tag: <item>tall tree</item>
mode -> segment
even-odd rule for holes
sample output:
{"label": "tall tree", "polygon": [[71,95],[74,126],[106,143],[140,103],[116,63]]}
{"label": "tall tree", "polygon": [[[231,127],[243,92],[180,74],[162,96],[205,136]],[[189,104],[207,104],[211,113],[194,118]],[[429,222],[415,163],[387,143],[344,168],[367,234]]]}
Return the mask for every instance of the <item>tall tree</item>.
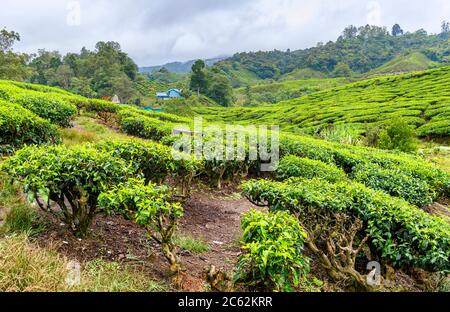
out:
{"label": "tall tree", "polygon": [[210,85],[207,92],[207,96],[208,96],[214,100],[219,104],[226,107],[231,106],[233,99],[233,89],[231,85],[230,81],[227,76],[222,73],[219,73],[212,71],[209,76],[210,78]]}
{"label": "tall tree", "polygon": [[356,37],[357,33],[358,35],[358,31],[357,27],[351,25],[347,27],[344,30],[342,35],[344,39],[350,39]]}
{"label": "tall tree", "polygon": [[448,39],[450,36],[450,23],[446,21],[443,21],[441,24],[441,32],[440,36],[445,39]]}
{"label": "tall tree", "polygon": [[202,60],[197,60],[192,67],[192,71],[190,83],[190,89],[196,92],[204,94],[207,92],[208,88],[208,81],[207,76],[205,71],[206,65],[204,61]]}
{"label": "tall tree", "polygon": [[30,72],[26,65],[30,57],[26,54],[14,53],[12,48],[14,44],[20,40],[20,35],[13,31],[8,31],[5,29],[0,30],[0,79],[23,80],[29,76]]}
{"label": "tall tree", "polygon": [[395,24],[392,29],[392,35],[395,36],[399,36],[404,34],[404,32],[402,28],[401,28],[399,24]]}

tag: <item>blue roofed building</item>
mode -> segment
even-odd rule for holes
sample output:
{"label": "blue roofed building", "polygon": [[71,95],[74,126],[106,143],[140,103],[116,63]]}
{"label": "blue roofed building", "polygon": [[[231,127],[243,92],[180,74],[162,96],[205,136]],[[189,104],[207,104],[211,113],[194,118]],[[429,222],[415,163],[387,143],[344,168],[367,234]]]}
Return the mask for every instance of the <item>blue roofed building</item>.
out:
{"label": "blue roofed building", "polygon": [[171,89],[166,92],[160,92],[156,93],[157,100],[163,100],[178,99],[182,99],[183,97],[181,93],[182,91],[178,89]]}

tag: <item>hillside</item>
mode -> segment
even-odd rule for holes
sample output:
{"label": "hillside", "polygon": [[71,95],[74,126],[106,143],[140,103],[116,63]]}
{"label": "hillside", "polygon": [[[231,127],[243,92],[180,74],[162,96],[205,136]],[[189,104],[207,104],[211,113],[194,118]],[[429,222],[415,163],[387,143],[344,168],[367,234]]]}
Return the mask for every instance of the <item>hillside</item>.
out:
{"label": "hillside", "polygon": [[333,124],[345,124],[353,127],[362,134],[367,125],[382,122],[394,118],[402,117],[415,127],[420,136],[427,136],[446,137],[450,136],[450,66],[416,73],[387,77],[374,78],[315,93],[295,99],[279,103],[273,106],[258,108],[234,108],[226,109],[210,108],[196,109],[197,113],[212,121],[248,124],[277,124],[290,131],[312,133],[323,127]]}
{"label": "hillside", "polygon": [[[367,73],[386,64],[388,68],[394,66],[394,69],[401,69],[401,72],[420,69],[425,69],[429,67],[417,67],[417,63],[429,62],[418,56],[417,52],[423,55],[440,66],[448,64],[448,58],[450,47],[447,34],[441,35],[429,35],[423,29],[413,33],[407,32],[402,35],[394,36],[389,33],[386,28],[369,25],[357,28],[353,26],[348,27],[337,40],[319,44],[315,47],[301,50],[274,51],[262,52],[238,53],[231,57],[220,62],[215,65],[229,75],[235,86],[244,86],[253,80],[237,79],[235,77],[254,75],[260,80],[273,79],[277,80],[299,71],[307,71],[328,77],[333,75],[334,70],[339,66],[348,66],[349,70],[357,75]],[[407,52],[411,54],[411,58],[401,61],[395,58]]]}
{"label": "hillside", "polygon": [[323,90],[347,84],[351,82],[351,79],[347,78],[325,78],[321,79],[311,79],[293,80],[262,82],[246,87],[235,89],[234,96],[235,94],[235,106],[257,106],[263,104],[274,104],[279,102],[296,98]]}
{"label": "hillside", "polygon": [[410,72],[422,71],[433,68],[439,66],[439,63],[431,60],[425,55],[419,52],[415,52],[397,56],[392,60],[381,66],[367,73],[368,76],[379,75],[396,74]]}

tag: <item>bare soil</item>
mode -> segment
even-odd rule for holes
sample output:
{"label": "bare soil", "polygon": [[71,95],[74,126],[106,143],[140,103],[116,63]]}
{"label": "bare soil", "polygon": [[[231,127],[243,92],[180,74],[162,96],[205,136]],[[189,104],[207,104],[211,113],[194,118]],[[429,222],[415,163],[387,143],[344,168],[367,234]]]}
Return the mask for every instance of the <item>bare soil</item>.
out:
{"label": "bare soil", "polygon": [[[239,239],[241,235],[240,222],[241,214],[249,210],[252,206],[245,198],[241,198],[239,193],[231,188],[218,191],[197,187],[190,199],[184,203],[185,214],[180,223],[179,232],[207,242],[210,247],[208,252],[200,254],[195,254],[179,249],[178,254],[184,268],[178,287],[186,291],[204,291],[206,286],[204,272],[210,265],[227,270],[231,270],[240,254]],[[66,226],[55,219],[47,219],[46,230],[35,238],[36,242],[43,247],[51,246],[70,259],[85,263],[92,260],[101,259],[137,266],[148,273],[153,279],[164,280],[170,284],[171,279],[167,272],[168,267],[158,245],[148,237],[145,231],[139,226],[120,216],[108,216],[98,215],[94,221],[88,238],[80,239],[74,236],[67,230]]]}

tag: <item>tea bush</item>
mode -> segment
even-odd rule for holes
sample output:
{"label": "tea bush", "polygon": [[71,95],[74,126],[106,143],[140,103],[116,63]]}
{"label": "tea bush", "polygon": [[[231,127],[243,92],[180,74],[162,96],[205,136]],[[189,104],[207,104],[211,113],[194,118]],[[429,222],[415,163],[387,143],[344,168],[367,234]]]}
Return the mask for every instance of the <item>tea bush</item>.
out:
{"label": "tea bush", "polygon": [[202,171],[203,165],[203,161],[198,161],[190,155],[176,152],[166,146],[152,142],[118,141],[104,141],[95,145],[96,148],[102,151],[110,153],[114,157],[118,157],[123,159],[131,165],[135,174],[143,176],[147,183],[151,181],[158,183],[162,183],[166,178],[170,176],[174,178],[176,185],[180,188],[182,195],[188,195],[192,181],[196,175]]}
{"label": "tea bush", "polygon": [[437,197],[436,192],[431,189],[427,182],[417,178],[399,168],[383,169],[377,166],[369,164],[357,165],[352,175],[352,179],[362,183],[371,189],[383,191],[392,196],[395,196],[404,199],[410,203],[422,207],[431,204]]}
{"label": "tea bush", "polygon": [[60,139],[56,128],[50,122],[39,117],[28,110],[23,108],[19,105],[6,102],[0,100],[0,156],[13,154],[15,150],[29,144],[35,144],[56,143]]}
{"label": "tea bush", "polygon": [[299,224],[297,219],[286,212],[265,213],[253,210],[244,215],[241,221],[241,225],[244,232],[242,240],[242,247],[244,254],[240,256],[236,269],[237,270],[235,280],[239,282],[248,282],[256,286],[262,286],[266,289],[281,291],[292,291],[299,287],[301,282],[309,272],[309,259],[302,254],[306,237],[306,233]]}
{"label": "tea bush", "polygon": [[415,131],[408,124],[405,120],[401,119],[396,119],[389,121],[387,126],[380,134],[379,140],[377,146],[382,149],[391,150],[398,150],[404,152],[413,152],[417,150],[417,140],[415,136]]}
{"label": "tea bush", "polygon": [[395,265],[404,267],[409,266],[414,266],[434,271],[450,271],[450,225],[441,218],[433,216],[402,200],[368,188],[361,184],[344,181],[333,184],[320,179],[291,179],[285,182],[249,181],[243,185],[244,192],[251,200],[262,205],[267,205],[274,210],[288,210],[301,216],[302,212],[309,208],[313,208],[318,215],[321,211],[331,211],[355,216],[364,222],[365,232],[369,235],[371,243],[380,256],[391,261]]}
{"label": "tea bush", "polygon": [[131,173],[129,167],[125,161],[113,157],[109,154],[100,152],[92,148],[84,147],[78,147],[70,148],[63,146],[41,147],[31,146],[18,151],[16,155],[5,162],[2,167],[12,178],[20,182],[30,201],[34,199],[40,208],[47,212],[52,213],[66,223],[77,236],[85,236],[97,211],[97,200],[100,193],[112,186],[126,179]]}
{"label": "tea bush", "polygon": [[160,120],[155,118],[148,117],[133,111],[128,110],[124,110],[119,113],[119,121],[121,129],[124,133],[135,136],[156,141],[159,141],[165,137],[172,135],[172,131],[174,126],[169,123]]}
{"label": "tea bush", "polygon": [[[282,158],[288,155],[294,155],[303,158],[307,158],[321,161],[327,164],[333,164],[344,170],[348,175],[352,175],[359,166],[365,166],[369,163],[380,168],[400,173],[427,183],[430,190],[438,196],[450,194],[450,174],[438,168],[432,164],[418,157],[412,155],[396,152],[385,151],[372,148],[353,146],[348,146],[332,142],[328,142],[315,139],[309,137],[292,135],[282,135],[280,138],[280,153]],[[389,178],[387,176],[382,179]]]}
{"label": "tea bush", "polygon": [[346,125],[354,128],[363,134],[367,125],[375,125],[389,120],[401,118],[405,120],[407,124],[418,130],[418,136],[445,137],[449,132],[449,118],[450,114],[449,95],[446,91],[450,81],[449,66],[422,72],[383,77],[373,78],[317,92],[269,106],[224,108],[214,107],[193,107],[195,113],[204,116],[209,122],[236,123],[247,125],[259,124],[272,125],[280,125],[283,130],[299,133],[314,134],[319,129],[332,125]]}
{"label": "tea bush", "polygon": [[99,198],[99,205],[107,211],[121,214],[133,220],[138,224],[144,226],[154,240],[161,244],[162,251],[170,265],[171,271],[176,272],[179,270],[179,262],[176,256],[174,238],[179,218],[183,217],[183,209],[180,203],[172,202],[171,198],[172,194],[169,188],[165,186],[158,186],[154,184],[148,184],[143,180],[131,179],[126,182],[118,185],[106,192],[101,194]]}
{"label": "tea bush", "polygon": [[0,98],[15,103],[19,104],[23,107],[31,111],[37,115],[58,125],[64,127],[70,126],[70,122],[77,112],[76,106],[63,100],[60,94],[45,92],[33,91],[19,88],[5,81],[0,81]]}
{"label": "tea bush", "polygon": [[319,161],[306,158],[300,158],[296,156],[291,155],[283,158],[280,162],[277,169],[276,174],[277,178],[282,180],[293,177],[316,178],[322,178],[331,182],[348,179],[344,171],[334,165],[330,165]]}

